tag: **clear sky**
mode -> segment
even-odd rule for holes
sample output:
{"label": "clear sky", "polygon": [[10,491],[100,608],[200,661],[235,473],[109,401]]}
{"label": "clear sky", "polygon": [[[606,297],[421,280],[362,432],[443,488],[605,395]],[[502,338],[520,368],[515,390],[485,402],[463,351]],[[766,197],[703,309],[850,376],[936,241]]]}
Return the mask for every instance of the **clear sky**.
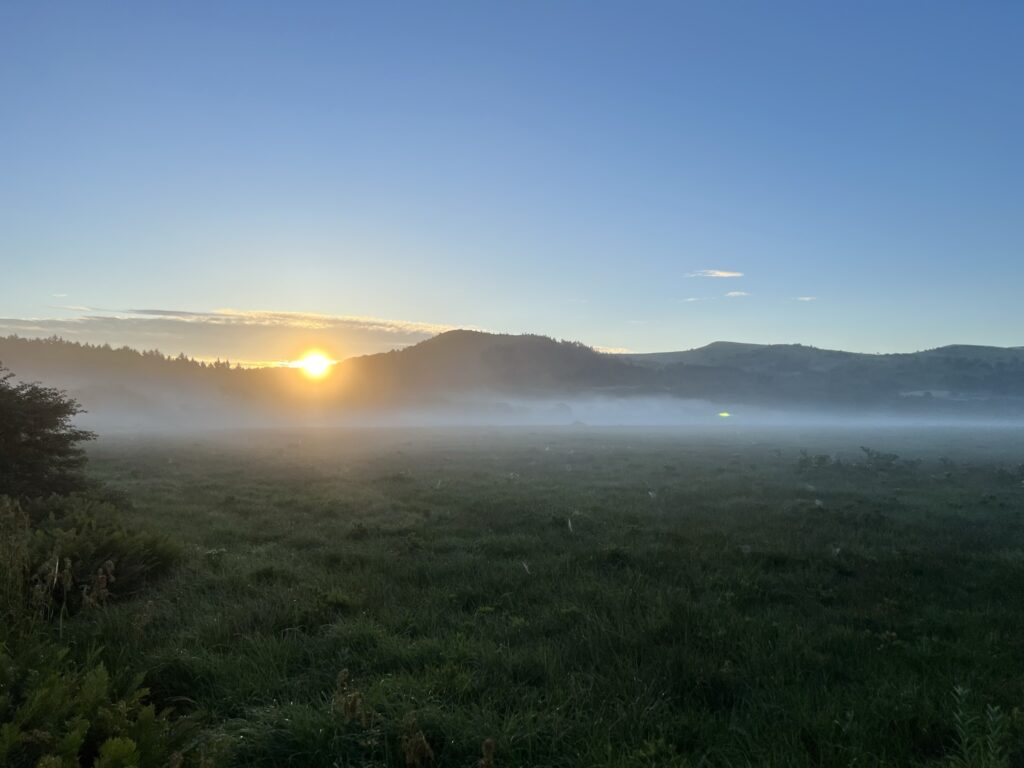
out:
{"label": "clear sky", "polygon": [[[442,326],[543,333],[606,347],[648,351],[688,348],[716,340],[801,343],[866,351],[907,351],[952,343],[1024,345],[1024,2],[588,2],[2,3],[0,7],[0,314],[0,332],[50,333],[192,353],[275,360],[280,347],[260,349],[261,332],[316,325],[338,332],[339,356],[407,342]],[[743,275],[700,277],[706,269]]]}

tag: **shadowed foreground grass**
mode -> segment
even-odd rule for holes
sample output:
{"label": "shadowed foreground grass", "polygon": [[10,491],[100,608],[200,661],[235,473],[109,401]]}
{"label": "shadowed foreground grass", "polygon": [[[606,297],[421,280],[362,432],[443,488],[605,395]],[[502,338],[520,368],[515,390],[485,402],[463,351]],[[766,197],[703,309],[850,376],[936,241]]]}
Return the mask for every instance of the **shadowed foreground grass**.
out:
{"label": "shadowed foreground grass", "polygon": [[75,619],[64,631],[81,652],[100,645],[108,668],[128,677],[141,669],[157,703],[196,717],[211,761],[238,766],[474,766],[485,738],[495,739],[495,766],[870,765],[1024,765],[1024,485],[1024,451],[1015,434],[835,435],[814,445],[795,434],[719,437],[562,430],[464,434],[392,433],[255,434],[200,441],[107,439],[93,451],[91,471],[134,501],[137,528],[171,537],[186,548],[185,564],[152,591]]}

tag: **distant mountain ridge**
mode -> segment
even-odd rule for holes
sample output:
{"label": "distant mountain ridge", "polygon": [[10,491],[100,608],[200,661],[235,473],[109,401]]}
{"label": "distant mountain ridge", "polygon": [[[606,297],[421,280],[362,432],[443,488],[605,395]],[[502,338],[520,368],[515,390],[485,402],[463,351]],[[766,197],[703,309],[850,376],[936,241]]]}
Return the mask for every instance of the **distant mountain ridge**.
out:
{"label": "distant mountain ridge", "polygon": [[311,384],[289,368],[240,369],[227,363],[200,363],[186,358],[49,339],[0,338],[0,363],[24,380],[37,380],[69,390],[92,412],[122,415],[127,423],[143,423],[158,414],[161,419],[216,419],[235,412],[283,419],[352,413],[361,410],[431,406],[456,410],[516,400],[659,397],[708,401],[730,408],[742,404],[782,409],[837,409],[844,412],[927,413],[945,416],[1020,417],[1024,412],[1024,347],[948,346],[914,353],[870,354],[821,349],[800,345],[766,345],[720,342],[685,351],[644,354],[605,354],[579,343],[532,335],[512,335],[455,329],[406,348],[343,360],[326,380]]}
{"label": "distant mountain ridge", "polygon": [[805,364],[820,368],[855,361],[861,362],[914,357],[918,358],[935,357],[950,359],[976,359],[980,361],[1019,361],[1024,359],[1024,347],[998,347],[974,345],[952,345],[910,353],[860,353],[818,348],[797,344],[757,344],[717,341],[702,347],[682,351],[651,353],[625,353],[620,356],[633,362],[658,367],[678,363],[694,365],[731,366],[748,369],[756,369],[771,361],[775,365],[784,360],[793,365]]}

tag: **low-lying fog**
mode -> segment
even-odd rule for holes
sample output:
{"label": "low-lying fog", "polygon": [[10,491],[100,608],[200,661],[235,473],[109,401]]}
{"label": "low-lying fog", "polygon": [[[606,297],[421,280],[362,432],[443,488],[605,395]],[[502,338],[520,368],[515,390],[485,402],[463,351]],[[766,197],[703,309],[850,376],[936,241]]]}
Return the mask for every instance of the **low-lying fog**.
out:
{"label": "low-lying fog", "polygon": [[668,397],[592,397],[533,399],[474,396],[435,404],[342,409],[311,406],[278,411],[272,408],[242,405],[228,398],[195,398],[174,394],[123,397],[107,391],[99,402],[91,402],[90,391],[73,392],[86,410],[76,418],[80,426],[102,433],[174,433],[246,428],[337,427],[482,427],[563,426],[624,427],[711,427],[723,430],[776,427],[909,427],[950,425],[988,427],[1023,427],[1024,423],[1016,414],[1006,417],[990,414],[908,414],[866,409],[779,408]]}

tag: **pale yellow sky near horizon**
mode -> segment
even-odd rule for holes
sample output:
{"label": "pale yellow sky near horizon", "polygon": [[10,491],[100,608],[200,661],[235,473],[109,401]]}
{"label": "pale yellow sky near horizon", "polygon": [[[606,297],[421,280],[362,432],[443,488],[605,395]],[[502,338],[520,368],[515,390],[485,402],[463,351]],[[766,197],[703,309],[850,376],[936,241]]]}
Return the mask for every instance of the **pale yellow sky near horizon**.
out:
{"label": "pale yellow sky near horizon", "polygon": [[142,350],[156,349],[169,356],[183,354],[202,361],[227,360],[251,366],[276,365],[299,359],[311,349],[318,349],[331,358],[338,360],[357,355],[386,351],[417,343],[456,326],[349,316],[341,316],[296,312],[221,309],[209,312],[182,312],[170,310],[139,310],[111,313],[89,310],[68,316],[30,319],[0,319],[0,335],[39,337],[59,336],[70,341],[131,347]]}

